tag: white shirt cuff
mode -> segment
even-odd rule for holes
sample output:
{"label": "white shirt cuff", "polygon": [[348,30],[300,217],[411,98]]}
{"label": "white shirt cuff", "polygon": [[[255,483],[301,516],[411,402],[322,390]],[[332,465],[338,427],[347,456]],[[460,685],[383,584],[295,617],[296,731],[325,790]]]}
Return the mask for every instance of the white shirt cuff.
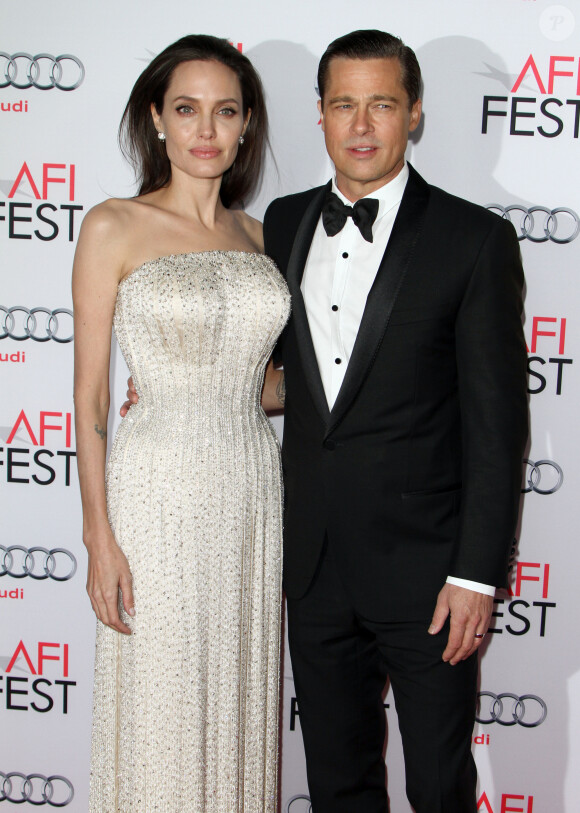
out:
{"label": "white shirt cuff", "polygon": [[446,582],[451,584],[478,592],[490,596],[495,596],[496,587],[493,586],[456,577],[448,576]]}

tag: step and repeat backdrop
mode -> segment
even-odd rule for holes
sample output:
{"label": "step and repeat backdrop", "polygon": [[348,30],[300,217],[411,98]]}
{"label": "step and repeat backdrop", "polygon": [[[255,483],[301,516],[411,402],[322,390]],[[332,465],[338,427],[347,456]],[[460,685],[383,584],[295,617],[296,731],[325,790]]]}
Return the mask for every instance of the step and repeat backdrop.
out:
{"label": "step and repeat backdrop", "polygon": [[[223,35],[252,59],[264,79],[271,120],[271,151],[261,189],[247,210],[260,218],[271,198],[320,184],[331,176],[316,113],[316,66],[329,40],[358,28],[380,28],[400,36],[415,49],[424,73],[424,118],[408,149],[408,158],[428,180],[512,220],[519,236],[526,274],[525,333],[528,346],[531,435],[522,470],[522,513],[514,544],[510,590],[497,595],[491,629],[481,653],[480,700],[472,745],[479,771],[478,810],[485,813],[572,813],[580,809],[580,696],[578,500],[580,466],[578,445],[580,280],[580,196],[578,150],[580,135],[580,2],[555,4],[542,0],[368,0],[363,5],[337,0],[203,4],[182,0],[75,3],[71,0],[31,1],[3,6],[0,39],[0,590],[0,808],[64,807],[71,813],[87,812],[93,654],[95,621],[85,590],[86,559],[82,542],[72,398],[73,331],[70,274],[78,231],[87,209],[106,197],[134,195],[133,179],[117,148],[116,131],[130,88],[154,54],[187,32]],[[284,652],[281,812],[310,812],[298,709],[289,658]],[[386,755],[393,813],[408,813],[401,746],[391,691],[384,698],[389,731]],[[116,427],[128,373],[117,347],[113,347],[110,436]]]}

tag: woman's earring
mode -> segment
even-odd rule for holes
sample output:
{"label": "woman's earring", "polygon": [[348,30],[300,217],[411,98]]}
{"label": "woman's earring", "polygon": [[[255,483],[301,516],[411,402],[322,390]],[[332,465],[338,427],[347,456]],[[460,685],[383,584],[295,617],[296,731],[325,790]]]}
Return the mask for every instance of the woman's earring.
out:
{"label": "woman's earring", "polygon": [[243,135],[240,135],[239,140],[239,144],[240,146],[244,144],[244,139]]}
{"label": "woman's earring", "polygon": [[158,132],[158,139],[161,141],[165,141],[166,139],[165,133],[163,132]]}

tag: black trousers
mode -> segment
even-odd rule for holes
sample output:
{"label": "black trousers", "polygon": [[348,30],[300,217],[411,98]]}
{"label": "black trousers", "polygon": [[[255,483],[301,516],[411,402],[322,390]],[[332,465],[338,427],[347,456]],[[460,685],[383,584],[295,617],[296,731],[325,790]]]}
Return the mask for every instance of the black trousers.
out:
{"label": "black trousers", "polygon": [[303,599],[289,599],[287,617],[291,658],[306,756],[308,781],[313,813],[385,813],[388,809],[383,752],[385,736],[383,693],[388,675],[392,685],[404,751],[407,797],[417,813],[476,813],[476,770],[470,749],[476,704],[477,659],[475,655],[453,667],[440,659],[448,637],[448,627],[435,637],[426,633],[431,619],[409,622],[370,621],[359,616],[340,577],[327,544],[312,585]]}

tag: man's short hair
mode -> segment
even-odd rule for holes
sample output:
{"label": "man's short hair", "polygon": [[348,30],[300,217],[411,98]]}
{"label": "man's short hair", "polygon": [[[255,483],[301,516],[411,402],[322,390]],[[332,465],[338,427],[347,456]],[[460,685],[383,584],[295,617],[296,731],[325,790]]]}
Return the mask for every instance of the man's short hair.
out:
{"label": "man's short hair", "polygon": [[420,98],[421,74],[420,67],[414,52],[410,47],[406,46],[400,38],[379,30],[358,30],[345,35],[331,42],[320,60],[317,77],[319,94],[322,101],[325,93],[330,62],[336,58],[359,59],[393,58],[398,59],[401,67],[401,76],[402,82],[409,99],[409,108]]}

